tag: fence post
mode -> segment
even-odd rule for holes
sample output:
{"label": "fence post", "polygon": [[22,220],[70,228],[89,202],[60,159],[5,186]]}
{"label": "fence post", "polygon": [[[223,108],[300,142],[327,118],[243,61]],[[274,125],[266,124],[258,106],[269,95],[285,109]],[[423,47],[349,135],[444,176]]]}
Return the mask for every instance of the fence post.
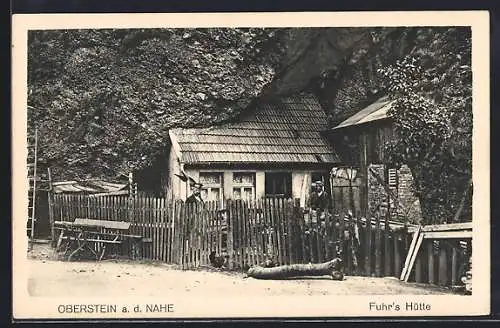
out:
{"label": "fence post", "polygon": [[385,216],[384,225],[384,260],[385,264],[384,273],[385,276],[390,276],[391,272],[391,259],[390,255],[389,238],[390,231],[389,222],[389,216],[390,210],[389,208]]}
{"label": "fence post", "polygon": [[231,199],[228,199],[226,203],[227,209],[227,241],[226,243],[227,251],[229,259],[229,269],[233,269],[234,250],[233,239],[233,216],[234,212],[233,203]]}
{"label": "fence post", "polygon": [[433,247],[433,243],[432,241],[428,241],[427,243],[428,257],[428,283],[430,284],[434,284],[434,260]]}
{"label": "fence post", "polygon": [[439,243],[439,273],[438,277],[439,281],[439,285],[444,286],[448,285],[448,265],[447,248],[444,240],[440,240]]}
{"label": "fence post", "polygon": [[451,285],[454,286],[455,286],[458,280],[458,270],[457,263],[458,263],[457,259],[458,255],[457,248],[457,243],[454,243],[453,246],[452,250],[451,263]]}
{"label": "fence post", "polygon": [[372,244],[372,219],[367,217],[366,222],[365,253],[365,272],[366,276],[370,277],[372,272],[371,268],[372,254],[373,249]]}
{"label": "fence post", "polygon": [[401,271],[401,262],[400,245],[399,240],[401,232],[402,231],[394,231],[393,235],[394,255],[394,276],[396,277],[400,277]]}
{"label": "fence post", "polygon": [[376,277],[380,277],[381,275],[381,234],[380,217],[379,213],[377,213],[376,217],[376,221],[375,242],[375,273]]}

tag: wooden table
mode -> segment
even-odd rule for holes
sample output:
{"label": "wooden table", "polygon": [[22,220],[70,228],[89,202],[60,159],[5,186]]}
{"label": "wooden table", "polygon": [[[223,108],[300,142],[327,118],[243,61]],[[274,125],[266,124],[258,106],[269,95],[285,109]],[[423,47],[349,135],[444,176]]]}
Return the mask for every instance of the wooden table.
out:
{"label": "wooden table", "polygon": [[56,246],[56,251],[60,251],[64,243],[66,248],[66,252],[71,251],[68,257],[68,262],[77,254],[88,249],[94,255],[99,262],[104,256],[107,246],[116,246],[121,245],[124,241],[128,240],[132,242],[132,257],[135,258],[139,248],[138,243],[142,241],[142,236],[129,234],[130,222],[89,219],[81,219],[77,218],[73,222],[65,221],[55,221],[54,225],[60,232]]}

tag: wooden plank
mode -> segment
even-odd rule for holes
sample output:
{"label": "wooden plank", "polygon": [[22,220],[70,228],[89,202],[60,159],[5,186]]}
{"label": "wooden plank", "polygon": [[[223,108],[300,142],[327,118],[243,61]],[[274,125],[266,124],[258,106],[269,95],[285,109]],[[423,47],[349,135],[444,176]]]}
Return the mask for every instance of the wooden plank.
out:
{"label": "wooden plank", "polygon": [[264,246],[263,244],[264,250],[264,256],[263,260],[264,262],[267,258],[268,259],[272,260],[272,248],[270,231],[271,227],[270,225],[271,219],[270,220],[271,213],[271,209],[270,202],[269,198],[264,198],[263,201],[263,232],[264,232],[263,236]]}
{"label": "wooden plank", "polygon": [[153,248],[153,258],[157,261],[159,260],[158,247],[160,243],[159,228],[158,230],[159,224],[159,213],[160,215],[158,208],[159,204],[159,200],[156,196],[154,199],[153,197],[153,234],[154,242],[152,246]]}
{"label": "wooden plank", "polygon": [[256,257],[255,264],[259,265],[262,260],[264,252],[262,246],[262,238],[263,234],[262,225],[263,223],[261,219],[262,219],[262,215],[259,213],[263,213],[262,210],[262,206],[261,199],[257,199],[255,203],[256,206],[255,211],[255,225],[256,247]]}
{"label": "wooden plank", "polygon": [[157,225],[156,229],[157,233],[157,243],[156,247],[157,251],[157,260],[161,261],[162,259],[163,238],[162,234],[163,228],[163,209],[162,198],[157,198]]}
{"label": "wooden plank", "polygon": [[252,259],[253,255],[252,250],[253,242],[251,226],[250,224],[252,219],[251,214],[252,216],[250,205],[251,207],[251,205],[250,201],[245,201],[244,204],[244,220],[245,230],[246,240],[245,238],[246,243],[245,247],[247,252],[245,265],[249,267],[251,267],[253,263],[252,264]]}
{"label": "wooden plank", "polygon": [[408,267],[405,274],[404,281],[407,282],[409,278],[410,274],[416,258],[418,255],[419,250],[423,240],[423,234],[420,234],[415,246],[415,250],[413,252],[409,262]]}
{"label": "wooden plank", "polygon": [[258,199],[255,199],[253,203],[254,206],[253,211],[253,216],[252,214],[253,220],[252,225],[254,242],[253,243],[254,251],[255,249],[254,256],[254,265],[259,265],[260,261],[261,251],[261,242],[260,217],[259,210],[260,203]]}
{"label": "wooden plank", "polygon": [[344,260],[344,266],[345,266],[349,265],[347,264],[348,260],[347,255],[348,250],[346,246],[347,245],[345,241],[345,234],[344,232],[346,228],[346,219],[345,221],[343,212],[340,212],[339,217],[339,221],[338,240],[339,244],[342,255],[342,259]]}
{"label": "wooden plank", "polygon": [[347,274],[352,276],[353,272],[353,247],[353,239],[354,237],[351,229],[353,224],[352,220],[353,219],[349,217],[344,229],[348,229],[348,238],[346,238],[346,245],[347,243],[346,250]]}
{"label": "wooden plank", "polygon": [[168,199],[165,200],[167,206],[166,210],[165,225],[166,223],[165,233],[165,237],[166,241],[164,249],[165,249],[165,261],[168,263],[172,263],[172,256],[171,256],[173,245],[172,233],[173,231],[174,204],[172,200]]}
{"label": "wooden plank", "polygon": [[[150,239],[151,237],[149,232],[150,232],[148,225],[149,219],[149,210],[148,212],[149,199],[146,197],[142,196],[140,197],[141,203],[140,208],[142,219],[142,228],[144,232],[143,235],[145,238]],[[143,243],[144,245],[144,252],[145,258],[150,259],[151,259],[150,254],[150,249],[151,243]]]}
{"label": "wooden plank", "polygon": [[[390,252],[390,243],[389,236],[390,232],[389,230],[388,215],[386,215],[384,222],[384,233],[383,231],[384,237],[384,275],[387,276],[391,276],[391,260],[392,258]],[[388,211],[390,210],[389,208]]]}
{"label": "wooden plank", "polygon": [[197,260],[197,266],[199,266],[202,264],[202,260],[203,240],[202,241],[203,233],[203,226],[202,228],[203,220],[203,216],[205,211],[204,208],[204,204],[203,204],[199,206],[197,218],[197,254],[196,252]]}
{"label": "wooden plank", "polygon": [[154,246],[155,250],[155,259],[157,260],[161,260],[161,256],[160,251],[161,247],[161,234],[160,236],[161,228],[161,199],[157,197],[155,199],[155,228],[154,226],[155,232],[155,236],[156,242]]}
{"label": "wooden plank", "polygon": [[282,225],[283,223],[283,211],[284,207],[283,204],[283,200],[282,198],[278,198],[276,204],[276,225],[275,223],[276,231],[277,246],[278,258],[278,262],[281,266],[285,264],[284,258],[283,239],[282,241],[283,233]]}
{"label": "wooden plank", "polygon": [[422,231],[424,232],[443,231],[466,230],[472,230],[473,225],[472,222],[466,222],[462,223],[441,224],[437,225],[429,225],[422,227]]}
{"label": "wooden plank", "polygon": [[376,277],[381,277],[382,253],[382,246],[381,233],[380,216],[381,215],[377,214],[376,219],[375,242],[375,273]]}
{"label": "wooden plank", "polygon": [[190,224],[191,208],[189,204],[183,203],[183,215],[181,218],[182,225],[182,229],[180,232],[182,245],[181,248],[181,258],[182,268],[186,270],[189,266],[189,235],[188,233]]}
{"label": "wooden plank", "polygon": [[419,283],[423,282],[423,270],[422,266],[423,262],[422,256],[417,256],[415,264],[415,280],[418,284]]}
{"label": "wooden plank", "polygon": [[[216,249],[216,253],[219,254],[223,251],[222,238],[222,226],[223,222],[218,219],[218,212],[219,208],[218,203],[211,202],[211,205],[213,209],[212,216],[212,222],[214,222],[215,228]],[[227,245],[226,250],[229,256],[229,243],[231,243],[231,251],[232,249],[232,237],[229,241],[229,235],[232,234],[232,230],[233,229],[229,230],[230,218],[229,219],[230,213],[230,204],[228,203],[227,211],[225,213],[226,216],[225,221],[227,237]]]}
{"label": "wooden plank", "polygon": [[184,228],[182,232],[183,241],[183,252],[182,256],[183,260],[183,269],[189,269],[190,265],[190,237],[191,237],[190,233],[192,221],[192,203],[184,203],[185,214],[184,217]]}
{"label": "wooden plank", "polygon": [[164,197],[163,197],[161,198],[160,199],[160,242],[159,246],[160,260],[164,262],[166,261],[166,256],[165,248],[167,244],[166,241],[166,234],[167,228],[166,224],[167,214],[168,212],[166,206],[166,201]]}
{"label": "wooden plank", "polygon": [[291,264],[291,254],[290,250],[291,246],[289,235],[290,218],[289,201],[292,199],[283,199],[282,220],[282,245],[284,256],[284,264],[288,265]]}
{"label": "wooden plank", "polygon": [[279,263],[279,258],[277,242],[277,225],[276,227],[277,217],[276,219],[277,214],[276,203],[275,205],[276,200],[275,198],[271,198],[270,201],[271,214],[270,219],[271,235],[272,249],[273,259],[274,263]]}
{"label": "wooden plank", "polygon": [[169,240],[169,244],[170,248],[168,251],[168,263],[176,264],[178,262],[177,251],[178,247],[176,243],[177,241],[176,233],[177,227],[177,221],[176,217],[178,216],[178,211],[175,199],[170,199],[169,203],[171,207],[170,210],[171,216],[170,214],[170,219]]}
{"label": "wooden plank", "polygon": [[434,284],[435,282],[435,278],[434,280],[435,274],[434,257],[433,242],[428,240],[427,245],[428,265],[428,283],[430,284]]}
{"label": "wooden plank", "polygon": [[240,259],[241,251],[241,218],[240,214],[241,202],[240,200],[236,200],[233,202],[234,210],[234,214],[233,218],[234,228],[233,233],[234,231],[233,239],[235,255],[235,258],[236,268],[241,268],[241,257]]}
{"label": "wooden plank", "polygon": [[148,197],[148,198],[150,202],[148,208],[150,215],[148,224],[149,223],[151,234],[152,243],[151,244],[151,259],[153,260],[157,260],[156,247],[158,240],[157,242],[156,227],[156,198],[154,197]]}
{"label": "wooden plank", "polygon": [[458,255],[457,246],[459,246],[455,244],[451,251],[451,286],[455,286],[458,282],[459,277],[458,276]]}
{"label": "wooden plank", "polygon": [[184,269],[185,263],[184,250],[185,252],[185,229],[187,217],[187,207],[185,203],[181,202],[178,203],[179,208],[178,227],[178,232],[177,230],[178,238],[178,253],[179,263],[180,267]]}
{"label": "wooden plank", "polygon": [[156,224],[157,226],[157,201],[156,197],[149,197],[150,202],[149,205],[150,219],[149,223],[151,235],[151,239],[152,237],[153,241],[151,244],[151,257],[153,260],[157,260],[157,257],[156,246],[158,242]]}
{"label": "wooden plank", "polygon": [[203,216],[205,211],[204,209],[205,207],[203,203],[199,208],[198,216],[197,221],[197,235],[198,233],[197,242],[197,258],[198,266],[203,264],[202,263],[202,259],[203,243]]}
{"label": "wooden plank", "polygon": [[306,229],[303,212],[301,207],[297,207],[298,211],[297,212],[297,218],[299,226],[298,237],[300,238],[301,254],[301,263],[305,263],[310,261],[308,252],[306,235],[305,233]]}
{"label": "wooden plank", "polygon": [[338,221],[335,215],[330,219],[330,233],[331,243],[330,248],[331,254],[330,254],[332,259],[337,257],[338,256],[337,251],[337,245],[339,232],[338,231],[338,226],[337,228]]}
{"label": "wooden plank", "polygon": [[233,268],[234,255],[233,244],[233,224],[232,219],[233,221],[234,211],[233,204],[232,200],[227,200],[227,207],[228,211],[227,220],[227,251],[229,259],[229,269]]}
{"label": "wooden plank", "polygon": [[74,220],[74,225],[77,225],[89,227],[102,227],[110,229],[114,229],[127,230],[130,228],[130,222],[120,221],[101,220],[91,219],[86,219],[78,218]]}
{"label": "wooden plank", "polygon": [[395,277],[399,277],[401,273],[401,252],[399,240],[400,236],[399,237],[400,232],[394,232],[393,236],[393,240],[394,252],[393,251],[394,257],[394,275]]}
{"label": "wooden plank", "polygon": [[293,264],[295,259],[295,254],[293,254],[294,249],[293,248],[293,225],[292,227],[293,221],[293,199],[287,199],[286,204],[285,202],[286,209],[285,211],[286,229],[287,244],[288,250],[287,264]]}
{"label": "wooden plank", "polygon": [[182,215],[181,211],[182,205],[181,201],[176,201],[175,204],[175,212],[174,233],[174,243],[175,247],[173,249],[174,253],[175,261],[178,265],[181,265],[181,251],[182,249],[181,234],[180,232],[182,228],[181,223],[181,215]]}
{"label": "wooden plank", "polygon": [[315,233],[313,232],[314,226],[313,219],[311,216],[307,225],[308,232],[306,235],[307,244],[309,255],[309,262],[314,263],[316,263],[317,259],[316,260],[315,256],[314,247],[315,249],[313,234]]}
{"label": "wooden plank", "polygon": [[149,235],[153,242],[150,243],[150,259],[155,260],[156,260],[155,244],[157,243],[155,229],[156,219],[155,214],[156,216],[156,200],[154,197],[150,196],[148,198],[147,196],[148,202],[147,210],[148,212],[148,222],[147,220],[148,225]]}
{"label": "wooden plank", "polygon": [[193,268],[195,264],[194,253],[194,249],[196,242],[195,224],[196,212],[196,203],[191,203],[187,205],[190,213],[189,218],[187,221],[187,230],[186,234],[187,238],[186,248],[187,264],[188,264],[187,268],[189,269]]}
{"label": "wooden plank", "polygon": [[325,259],[328,260],[334,259],[333,258],[331,250],[331,225],[330,214],[329,212],[325,215],[324,236],[324,242],[323,244],[324,248],[323,250]]}
{"label": "wooden plank", "polygon": [[322,228],[321,227],[321,213],[318,213],[316,224],[315,234],[316,244],[317,259],[318,263],[323,263],[324,259],[323,248],[324,250],[323,243],[323,239],[321,233]]}
{"label": "wooden plank", "polygon": [[199,207],[197,203],[193,204],[193,212],[191,230],[190,246],[191,250],[190,252],[191,256],[191,262],[192,262],[191,266],[195,268],[198,267],[199,263],[198,258],[198,252],[197,252],[199,248],[198,239],[199,235],[198,231],[199,215]]}
{"label": "wooden plank", "polygon": [[445,239],[466,238],[472,238],[472,231],[464,230],[460,230],[462,231],[443,231],[425,232],[423,233],[425,239]]}
{"label": "wooden plank", "polygon": [[290,199],[283,199],[283,207],[281,211],[281,231],[282,235],[281,236],[284,261],[284,264],[288,265],[291,264],[290,244],[289,233],[289,225],[290,221],[288,203]]}
{"label": "wooden plank", "polygon": [[281,214],[281,207],[280,209],[281,203],[281,198],[273,198],[274,217],[273,231],[274,231],[273,235],[274,239],[275,237],[274,244],[276,255],[276,257],[278,265],[282,265],[283,264],[282,259],[283,255],[281,249],[281,243],[280,236],[281,232],[280,230],[281,222],[280,218]]}
{"label": "wooden plank", "polygon": [[246,237],[247,239],[245,226],[244,207],[244,202],[245,201],[241,200],[239,206],[239,215],[240,237],[240,244],[239,242],[241,255],[240,262],[240,269],[243,270],[245,266],[246,262],[245,260],[246,252],[245,247],[246,249]]}
{"label": "wooden plank", "polygon": [[203,238],[204,236],[203,243],[203,263],[206,265],[210,264],[209,263],[209,259],[208,257],[210,253],[210,249],[209,245],[210,237],[208,221],[210,217],[210,204],[205,204],[204,208],[203,225]]}
{"label": "wooden plank", "polygon": [[449,284],[448,275],[448,263],[447,250],[444,241],[439,241],[439,255],[438,259],[439,259],[438,265],[439,263],[438,270],[438,284],[442,286],[446,286]]}
{"label": "wooden plank", "polygon": [[415,247],[420,236],[421,231],[421,227],[419,227],[413,234],[413,236],[405,261],[403,268],[401,273],[400,280],[404,280],[406,276],[406,272],[408,271],[409,263],[414,251],[415,251]]}
{"label": "wooden plank", "polygon": [[[138,214],[140,218],[140,229],[141,233],[140,234],[145,238],[149,238],[146,227],[146,213],[145,202],[146,202],[145,198],[141,196],[142,197],[138,197]],[[143,243],[143,251],[142,253],[144,258],[149,258],[148,248],[149,244]]]}

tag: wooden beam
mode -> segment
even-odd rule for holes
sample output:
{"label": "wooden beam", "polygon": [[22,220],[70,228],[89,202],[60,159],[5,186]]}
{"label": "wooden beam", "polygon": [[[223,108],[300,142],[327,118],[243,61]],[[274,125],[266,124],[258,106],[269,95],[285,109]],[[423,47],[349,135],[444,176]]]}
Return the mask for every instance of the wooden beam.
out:
{"label": "wooden beam", "polygon": [[412,241],[409,248],[407,256],[405,260],[405,263],[400,276],[400,280],[404,280],[406,276],[406,273],[408,269],[411,258],[420,235],[421,227],[419,226],[413,235]]}
{"label": "wooden beam", "polygon": [[442,239],[463,238],[472,238],[472,231],[467,230],[464,230],[460,231],[443,231],[423,232],[423,234],[425,239]]}
{"label": "wooden beam", "polygon": [[411,257],[409,263],[407,270],[405,274],[404,281],[407,282],[409,278],[410,274],[419,250],[423,240],[423,235],[424,234],[420,233],[413,252]]}
{"label": "wooden beam", "polygon": [[432,225],[424,226],[422,229],[423,232],[440,231],[464,230],[472,230],[472,222],[466,222],[464,223],[443,224],[436,225]]}

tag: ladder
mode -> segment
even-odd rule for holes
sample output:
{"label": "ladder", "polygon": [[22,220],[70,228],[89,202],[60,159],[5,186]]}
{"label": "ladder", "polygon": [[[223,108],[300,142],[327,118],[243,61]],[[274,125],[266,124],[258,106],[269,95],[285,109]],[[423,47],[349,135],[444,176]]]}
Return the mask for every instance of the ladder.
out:
{"label": "ladder", "polygon": [[35,240],[35,233],[37,217],[36,206],[37,192],[42,191],[51,191],[51,186],[50,170],[48,168],[48,179],[44,179],[39,175],[38,159],[39,161],[38,152],[38,130],[36,127],[33,135],[28,134],[28,158],[27,162],[29,187],[28,192],[28,212],[27,233],[29,240],[29,250],[33,249],[33,244]]}

